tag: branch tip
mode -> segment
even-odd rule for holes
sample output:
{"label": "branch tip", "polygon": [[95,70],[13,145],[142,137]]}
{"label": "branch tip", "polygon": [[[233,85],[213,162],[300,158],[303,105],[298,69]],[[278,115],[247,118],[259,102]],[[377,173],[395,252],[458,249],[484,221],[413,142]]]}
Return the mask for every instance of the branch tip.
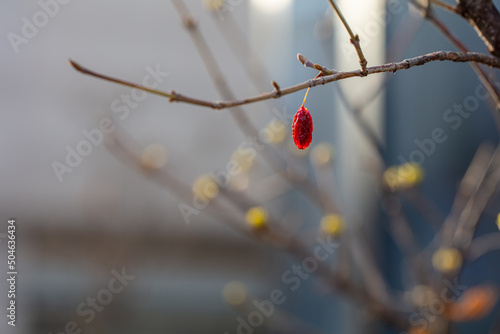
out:
{"label": "branch tip", "polygon": [[68,59],[69,63],[71,64],[74,69],[80,72],[86,72],[86,70],[79,64],[71,59]]}
{"label": "branch tip", "polygon": [[309,60],[306,57],[299,53],[298,52],[297,57],[298,61],[305,66],[305,63]]}

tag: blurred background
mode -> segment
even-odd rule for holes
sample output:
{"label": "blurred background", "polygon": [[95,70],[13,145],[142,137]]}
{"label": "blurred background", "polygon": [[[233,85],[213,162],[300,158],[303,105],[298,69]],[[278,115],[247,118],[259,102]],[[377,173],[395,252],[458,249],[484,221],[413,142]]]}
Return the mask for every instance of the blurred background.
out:
{"label": "blurred background", "polygon": [[[347,223],[364,228],[375,262],[392,288],[403,294],[408,278],[399,250],[391,239],[381,216],[375,180],[367,165],[379,166],[376,151],[347,110],[356,105],[385,148],[383,159],[388,165],[404,163],[418,147],[414,141],[429,138],[433,130],[441,127],[448,139],[421,161],[426,177],[422,190],[444,218],[449,213],[458,183],[480,143],[498,143],[490,98],[474,99],[469,117],[451,123],[445,116],[454,105],[469,103],[481,84],[469,65],[441,62],[392,74],[352,79],[311,89],[306,103],[315,123],[312,147],[303,152],[294,147],[290,127],[293,115],[302,102],[305,90],[276,100],[244,106],[245,113],[257,130],[276,129],[264,142],[242,133],[228,110],[219,111],[170,101],[155,95],[142,95],[126,87],[79,74],[68,64],[69,58],[95,71],[137,83],[150,82],[159,88],[211,101],[223,99],[214,84],[194,41],[171,1],[22,1],[6,0],[1,2],[1,121],[0,210],[3,227],[11,216],[17,219],[18,305],[16,328],[1,320],[0,333],[237,333],[240,314],[245,313],[238,300],[270,299],[271,290],[288,288],[281,277],[294,263],[287,253],[262,244],[250,235],[243,235],[220,217],[243,222],[246,210],[229,206],[196,207],[196,194],[184,190],[203,186],[203,175],[228,171],[228,162],[238,158],[248,164],[220,192],[264,207],[291,235],[300,234],[314,242],[323,213],[300,190],[286,182],[263,158],[261,146],[269,146],[336,200]],[[215,12],[211,1],[185,1],[236,98],[250,97],[272,89],[271,79],[283,88],[315,77],[315,71],[304,67],[296,60],[297,52],[331,69],[352,70],[359,65],[347,35],[327,1],[275,0],[225,0]],[[360,35],[369,66],[453,47],[404,0],[382,1],[348,0],[338,2],[355,31]],[[275,322],[287,322],[287,326],[257,326],[252,332],[376,333],[386,331],[355,305],[339,298],[309,277],[292,293],[288,293]],[[487,281],[498,286],[500,271],[494,252],[463,272],[461,284],[472,285]],[[473,51],[486,52],[484,45],[466,21],[446,13],[437,13]],[[411,223],[422,245],[429,244],[434,234],[417,212],[410,212]],[[479,233],[494,232],[498,207],[487,208]],[[498,313],[494,311],[483,322],[461,328],[461,332],[487,332]],[[243,160],[240,148],[253,148],[257,157]],[[2,280],[2,301],[7,306],[7,282]],[[132,158],[119,148],[124,143],[139,159]],[[1,253],[6,263],[6,243],[1,239]],[[164,176],[150,172],[162,168]],[[103,128],[111,128],[108,134],[101,136]]]}

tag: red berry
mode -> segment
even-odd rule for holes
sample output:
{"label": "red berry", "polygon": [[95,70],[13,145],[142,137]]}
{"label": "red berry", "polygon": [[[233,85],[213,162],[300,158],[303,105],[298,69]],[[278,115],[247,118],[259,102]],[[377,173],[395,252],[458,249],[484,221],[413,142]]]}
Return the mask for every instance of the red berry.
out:
{"label": "red berry", "polygon": [[312,118],[307,108],[302,106],[298,110],[294,116],[292,126],[292,134],[294,141],[296,145],[299,149],[303,149],[307,148],[310,144],[312,140],[313,125]]}

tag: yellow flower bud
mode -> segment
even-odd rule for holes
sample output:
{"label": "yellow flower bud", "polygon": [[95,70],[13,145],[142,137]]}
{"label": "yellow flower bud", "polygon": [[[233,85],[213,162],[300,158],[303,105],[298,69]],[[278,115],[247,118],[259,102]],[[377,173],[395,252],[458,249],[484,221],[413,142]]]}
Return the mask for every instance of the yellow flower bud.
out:
{"label": "yellow flower bud", "polygon": [[383,176],[383,180],[384,182],[390,189],[395,190],[398,186],[398,178],[397,167],[395,166],[391,166],[384,172]]}
{"label": "yellow flower bud", "polygon": [[231,177],[229,185],[229,189],[232,191],[237,192],[242,192],[248,189],[248,187],[250,183],[250,179],[247,173],[241,173]]}
{"label": "yellow flower bud", "polygon": [[343,217],[337,214],[328,214],[321,219],[320,228],[321,232],[325,234],[331,235],[335,237],[341,234],[343,231],[345,227],[344,221]]}
{"label": "yellow flower bud", "polygon": [[268,141],[272,143],[279,143],[283,141],[286,137],[287,133],[287,129],[286,125],[282,122],[276,119],[274,119],[270,121],[266,127],[265,132],[268,136]]}
{"label": "yellow flower bud", "polygon": [[262,207],[258,206],[259,207],[253,207],[248,210],[246,214],[246,220],[249,226],[255,229],[263,228],[267,225],[268,217],[267,211]]}
{"label": "yellow flower bud", "polygon": [[221,9],[224,3],[224,0],[204,0],[203,3],[206,8],[212,11],[216,11]]}
{"label": "yellow flower bud", "polygon": [[497,216],[497,223],[496,221],[498,229],[500,230],[500,212]]}
{"label": "yellow flower bud", "polygon": [[256,157],[255,151],[250,150],[242,148],[238,148],[232,155],[230,161],[231,163],[235,164],[235,170],[239,170],[240,167],[243,173],[244,172],[248,171],[253,165]]}
{"label": "yellow flower bud", "polygon": [[194,195],[204,201],[210,201],[218,195],[219,191],[219,187],[212,177],[206,174],[204,174],[197,178],[193,185],[192,190]]}
{"label": "yellow flower bud", "polygon": [[426,285],[418,285],[414,287],[410,293],[410,296],[411,300],[416,306],[421,307],[429,307],[430,304],[437,298],[432,288]]}
{"label": "yellow flower bud", "polygon": [[449,272],[453,271],[457,269],[461,266],[462,262],[462,256],[460,252],[456,249],[452,248],[440,248],[433,254],[432,259],[433,267],[442,272]]}
{"label": "yellow flower bud", "polygon": [[164,166],[167,160],[167,155],[164,146],[158,143],[154,143],[144,148],[141,154],[140,161],[141,159],[141,167],[146,170],[155,170],[159,169]]}
{"label": "yellow flower bud", "polygon": [[424,174],[423,170],[419,165],[411,163],[406,163],[400,166],[392,166],[387,169],[384,173],[383,178],[385,184],[392,190],[401,190],[410,188],[422,182],[424,178]]}
{"label": "yellow flower bud", "polygon": [[313,164],[320,166],[324,166],[331,162],[333,159],[334,153],[333,149],[329,143],[321,143],[314,146],[311,152],[311,160]]}
{"label": "yellow flower bud", "polygon": [[242,282],[238,281],[232,281],[227,283],[224,288],[222,292],[222,296],[225,302],[231,305],[235,306],[240,305],[244,303],[247,297],[247,291],[246,287]]}

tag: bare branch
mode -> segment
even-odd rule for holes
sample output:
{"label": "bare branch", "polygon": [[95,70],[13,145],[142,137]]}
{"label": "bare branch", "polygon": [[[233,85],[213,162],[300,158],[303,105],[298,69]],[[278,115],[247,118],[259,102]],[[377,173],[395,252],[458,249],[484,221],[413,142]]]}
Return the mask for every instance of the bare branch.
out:
{"label": "bare branch", "polygon": [[[332,69],[333,74],[312,79],[296,85],[281,89],[279,92],[275,90],[256,96],[240,100],[226,101],[216,101],[214,102],[202,100],[179,94],[174,91],[169,93],[153,89],[137,84],[110,77],[90,70],[71,60],[70,61],[71,65],[78,71],[82,73],[155,94],[169,98],[169,102],[180,102],[207,107],[215,109],[223,109],[257,102],[280,97],[286,95],[308,88],[354,77],[362,77],[364,76],[361,70],[356,70],[344,72],[334,72]],[[472,62],[481,63],[496,68],[500,68],[500,58],[480,53],[470,52],[437,51],[432,53],[422,55],[404,60],[400,62],[394,62],[366,68],[366,75],[389,72],[395,73],[400,70],[422,65],[435,61]]]}
{"label": "bare branch", "polygon": [[116,83],[148,92],[154,94],[169,98],[171,102],[172,101],[184,102],[201,106],[212,107],[212,103],[200,100],[193,98],[189,98],[184,101],[182,96],[176,94],[172,91],[171,93],[164,92],[141,85],[119,79],[115,78],[95,72],[84,67],[74,61],[70,59],[69,61],[72,66],[78,71],[85,74]]}
{"label": "bare branch", "polygon": [[429,0],[429,2],[435,5],[453,13],[458,13],[457,6],[450,5],[440,0]]}

